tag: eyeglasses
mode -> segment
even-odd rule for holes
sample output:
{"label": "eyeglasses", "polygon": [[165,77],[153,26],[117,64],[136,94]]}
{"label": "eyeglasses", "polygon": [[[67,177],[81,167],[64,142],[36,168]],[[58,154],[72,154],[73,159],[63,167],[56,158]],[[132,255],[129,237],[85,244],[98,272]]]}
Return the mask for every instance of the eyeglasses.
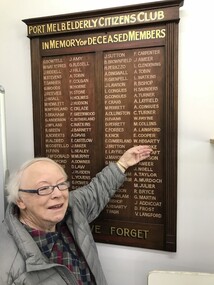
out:
{"label": "eyeglasses", "polygon": [[54,191],[55,187],[56,187],[61,191],[67,190],[70,186],[70,182],[68,181],[64,181],[64,182],[57,184],[53,186],[44,186],[39,188],[35,190],[29,190],[19,189],[19,191],[29,193],[35,193],[42,196],[49,195]]}

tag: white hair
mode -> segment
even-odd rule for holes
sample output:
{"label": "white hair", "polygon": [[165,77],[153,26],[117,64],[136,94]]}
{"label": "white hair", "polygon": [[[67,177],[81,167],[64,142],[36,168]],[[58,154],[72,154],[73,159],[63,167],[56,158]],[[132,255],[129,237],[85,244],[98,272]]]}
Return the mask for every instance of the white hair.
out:
{"label": "white hair", "polygon": [[21,165],[21,167],[9,177],[9,180],[6,186],[6,189],[8,194],[7,199],[8,203],[12,203],[16,204],[17,201],[19,197],[19,192],[21,181],[21,180],[23,173],[28,167],[37,162],[44,161],[50,162],[51,163],[57,166],[61,171],[63,175],[67,180],[67,175],[64,170],[62,166],[53,160],[49,158],[45,157],[40,157],[38,158],[34,158],[28,161]]}

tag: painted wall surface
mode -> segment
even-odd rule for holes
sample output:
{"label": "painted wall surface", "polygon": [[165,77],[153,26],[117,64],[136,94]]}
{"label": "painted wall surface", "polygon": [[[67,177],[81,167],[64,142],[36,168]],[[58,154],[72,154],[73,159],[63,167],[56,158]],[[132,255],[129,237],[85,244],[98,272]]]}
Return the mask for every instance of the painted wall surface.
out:
{"label": "painted wall surface", "polygon": [[4,191],[7,173],[7,158],[6,143],[6,139],[5,120],[5,93],[4,89],[0,84],[0,222],[4,219],[5,205],[5,198]]}
{"label": "painted wall surface", "polygon": [[[180,10],[179,55],[178,141],[178,207],[177,230],[177,252],[173,253],[144,249],[104,244],[98,244],[99,255],[107,278],[110,285],[138,285],[147,284],[148,272],[152,270],[183,270],[207,272],[214,272],[214,145],[210,144],[210,138],[214,138],[214,57],[212,41],[213,35],[213,16],[214,4],[213,0],[194,1],[185,0],[184,5]],[[1,0],[0,33],[1,37],[0,46],[0,83],[6,89],[6,114],[8,162],[8,167],[11,172],[26,160],[33,157],[33,132],[32,109],[30,51],[30,40],[26,37],[27,31],[22,19],[68,13],[141,3],[147,1],[120,0],[96,1],[80,0],[76,1],[60,0],[25,0],[19,1]]]}

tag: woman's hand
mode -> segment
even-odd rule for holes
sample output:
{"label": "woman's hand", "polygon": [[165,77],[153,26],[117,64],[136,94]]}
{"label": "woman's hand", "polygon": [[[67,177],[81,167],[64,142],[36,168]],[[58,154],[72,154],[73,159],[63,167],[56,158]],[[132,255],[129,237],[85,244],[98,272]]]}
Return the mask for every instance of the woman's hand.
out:
{"label": "woman's hand", "polygon": [[121,156],[117,163],[120,168],[122,167],[125,170],[129,167],[134,165],[145,159],[149,157],[152,151],[152,149],[150,146],[144,145],[138,145],[140,146],[136,146],[129,149]]}

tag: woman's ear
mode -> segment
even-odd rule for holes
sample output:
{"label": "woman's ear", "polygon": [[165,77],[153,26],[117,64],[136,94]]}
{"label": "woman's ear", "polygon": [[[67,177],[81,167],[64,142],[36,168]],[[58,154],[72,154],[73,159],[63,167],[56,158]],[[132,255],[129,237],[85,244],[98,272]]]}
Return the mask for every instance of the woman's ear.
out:
{"label": "woman's ear", "polygon": [[16,202],[17,206],[21,209],[23,210],[26,209],[26,206],[24,202],[21,197],[19,197]]}

